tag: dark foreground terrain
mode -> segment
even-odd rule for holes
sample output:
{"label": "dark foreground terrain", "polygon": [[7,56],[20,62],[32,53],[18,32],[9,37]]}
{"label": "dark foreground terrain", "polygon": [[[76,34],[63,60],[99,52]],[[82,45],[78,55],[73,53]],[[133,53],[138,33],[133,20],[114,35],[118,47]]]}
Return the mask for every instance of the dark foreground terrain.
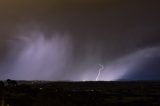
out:
{"label": "dark foreground terrain", "polygon": [[17,86],[11,85],[0,86],[0,106],[97,106],[126,105],[140,106],[141,105],[160,105],[160,81],[143,81],[125,82],[127,81],[119,82],[51,82],[35,81],[29,82],[23,81],[19,81]]}

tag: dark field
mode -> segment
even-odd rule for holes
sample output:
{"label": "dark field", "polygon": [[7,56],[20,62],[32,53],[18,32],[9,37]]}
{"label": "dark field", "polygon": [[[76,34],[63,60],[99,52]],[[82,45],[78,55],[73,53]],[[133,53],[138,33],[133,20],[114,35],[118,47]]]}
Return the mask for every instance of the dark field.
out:
{"label": "dark field", "polygon": [[8,85],[0,87],[0,106],[98,106],[125,105],[131,105],[135,106],[142,105],[159,105],[160,103],[160,81],[133,81],[129,82],[125,81],[121,82],[51,82],[35,81],[31,82],[23,81],[19,81],[18,86]]}

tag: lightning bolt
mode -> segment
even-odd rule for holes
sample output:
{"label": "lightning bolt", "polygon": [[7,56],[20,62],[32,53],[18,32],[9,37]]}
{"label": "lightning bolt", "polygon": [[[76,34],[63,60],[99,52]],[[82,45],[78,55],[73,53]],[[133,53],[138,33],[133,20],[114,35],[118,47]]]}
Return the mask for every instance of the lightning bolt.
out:
{"label": "lightning bolt", "polygon": [[96,77],[96,81],[98,81],[100,75],[102,70],[104,69],[104,66],[100,64],[99,63],[100,69],[99,68],[98,73]]}

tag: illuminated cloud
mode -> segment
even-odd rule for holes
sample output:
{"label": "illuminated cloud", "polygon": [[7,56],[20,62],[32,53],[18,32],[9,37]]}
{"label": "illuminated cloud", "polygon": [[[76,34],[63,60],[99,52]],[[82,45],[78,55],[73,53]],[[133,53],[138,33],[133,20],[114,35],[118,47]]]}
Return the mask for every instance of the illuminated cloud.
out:
{"label": "illuminated cloud", "polygon": [[41,32],[32,32],[31,35],[25,36],[23,36],[23,35],[12,41],[13,44],[11,46],[12,48],[10,52],[10,56],[8,56],[13,58],[10,58],[11,64],[11,70],[8,74],[8,76],[15,79],[32,80],[51,80],[59,74],[60,74],[61,70],[64,70],[66,66],[67,62],[70,57],[69,49],[71,46],[69,40],[69,38],[65,36],[54,35],[50,38],[47,38],[45,34]]}

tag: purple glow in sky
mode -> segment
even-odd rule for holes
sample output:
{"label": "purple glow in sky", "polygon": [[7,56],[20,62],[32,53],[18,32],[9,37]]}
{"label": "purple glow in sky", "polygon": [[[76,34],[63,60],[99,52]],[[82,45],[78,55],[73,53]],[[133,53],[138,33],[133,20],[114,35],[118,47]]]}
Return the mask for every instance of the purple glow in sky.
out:
{"label": "purple glow in sky", "polygon": [[71,45],[68,37],[64,36],[62,37],[58,37],[60,36],[56,34],[55,33],[53,37],[47,39],[43,33],[39,32],[31,32],[30,35],[26,36],[21,36],[16,39],[13,39],[11,43],[11,46],[12,48],[10,52],[10,56],[8,57],[15,57],[10,59],[11,63],[10,69],[13,70],[9,73],[7,73],[7,76],[14,79],[34,80],[45,80],[54,79],[54,77],[60,73],[60,71],[65,69],[66,66],[67,68],[67,62],[69,62],[70,54],[71,56],[71,50],[70,52]]}
{"label": "purple glow in sky", "polygon": [[[100,68],[95,66],[98,59],[99,61],[100,59],[88,55],[88,58],[82,61],[75,67],[73,62],[72,59],[73,59],[72,54],[73,54],[72,41],[68,35],[63,35],[55,34],[54,33],[52,37],[46,37],[45,33],[44,33],[40,31],[31,31],[28,35],[24,35],[18,36],[10,41],[10,46],[11,48],[9,53],[8,60],[11,63],[6,63],[8,64],[8,68],[6,68],[7,73],[3,76],[3,79],[10,78],[20,80],[61,80],[84,81],[93,81],[97,80],[108,81],[113,81],[118,80],[122,78],[129,73],[133,73],[130,70],[135,67],[136,67],[142,62],[155,55],[155,53],[160,52],[158,47],[152,48],[148,48],[136,51],[136,52],[129,54],[126,55],[110,62],[104,63],[103,66],[99,64]],[[101,70],[98,73],[98,77],[97,74],[97,70]],[[90,53],[87,50],[86,53]]]}
{"label": "purple glow in sky", "polygon": [[[159,1],[137,0],[126,0],[122,1],[114,0],[97,0],[93,1],[87,0],[71,0],[67,1],[61,0],[46,0],[42,1],[36,0],[32,1],[18,0],[6,1],[8,0],[0,0],[0,50],[0,79],[4,79],[31,80],[63,80],[80,81],[85,80],[92,81],[99,80],[112,81],[124,79],[132,80],[135,79],[160,79],[160,55],[159,57],[160,49],[160,10]],[[98,64],[102,64],[104,68],[98,73],[99,68]],[[153,76],[149,76],[151,72]]]}
{"label": "purple glow in sky", "polygon": [[[9,53],[10,54],[8,59],[11,62],[9,67],[10,71],[6,74],[6,78],[8,77],[13,79],[22,80],[66,80],[79,81],[77,80],[83,81],[81,80],[90,81],[99,80],[112,81],[121,79],[122,77],[128,73],[132,73],[128,70],[130,70],[149,57],[153,56],[156,52],[159,52],[159,48],[147,48],[125,56],[118,59],[114,60],[109,63],[104,64],[104,66],[100,65],[101,74],[101,76],[99,71],[97,79],[97,69],[94,65],[94,57],[88,57],[87,62],[92,63],[92,65],[83,64],[85,63],[85,61],[79,62],[79,66],[78,67],[74,67],[72,61],[71,62],[72,56],[72,42],[70,38],[66,35],[62,36],[57,34],[52,34],[54,35],[50,38],[46,38],[43,32],[39,31],[31,31],[28,36],[24,36],[22,35],[18,37],[16,38],[18,39],[13,39],[10,46],[11,50]],[[64,78],[63,79],[64,73],[69,74],[69,76]],[[74,70],[74,74],[70,73],[69,69]],[[10,58],[10,57],[14,57],[15,58]]]}
{"label": "purple glow in sky", "polygon": [[[98,59],[92,56],[89,56],[90,50],[86,51],[87,58],[86,58],[82,61],[75,67],[73,62],[72,59],[73,59],[72,54],[72,42],[69,36],[67,35],[61,35],[57,33],[52,35],[51,37],[46,37],[45,33],[42,33],[44,32],[37,30],[39,31],[30,31],[18,34],[15,38],[10,40],[10,50],[8,55],[8,59],[7,68],[5,68],[6,72],[3,76],[2,80],[3,79],[7,79],[8,78],[20,80],[68,80],[77,81],[86,79],[87,80],[96,80],[96,74],[97,68],[92,65],[96,65],[96,62]],[[107,71],[106,77],[104,77],[98,79],[105,80],[116,80],[116,79],[119,75],[111,73],[110,70],[106,69],[104,70]],[[67,78],[64,74],[68,74]]]}

